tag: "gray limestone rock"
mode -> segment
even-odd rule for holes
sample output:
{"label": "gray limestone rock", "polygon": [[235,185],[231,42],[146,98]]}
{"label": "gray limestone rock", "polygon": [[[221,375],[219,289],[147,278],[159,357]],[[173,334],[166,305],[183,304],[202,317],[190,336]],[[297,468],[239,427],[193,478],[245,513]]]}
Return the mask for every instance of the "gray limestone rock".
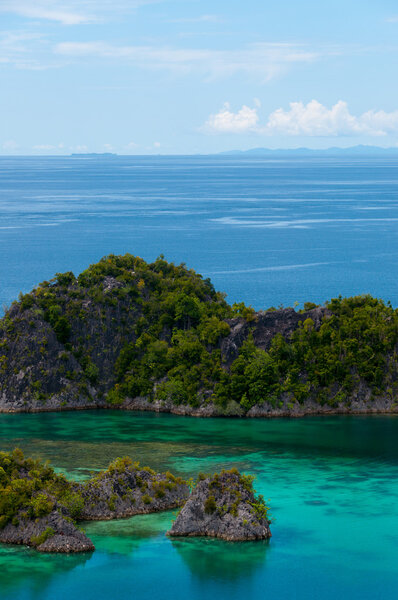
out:
{"label": "gray limestone rock", "polygon": [[56,510],[44,517],[36,519],[28,519],[20,515],[18,525],[9,522],[4,528],[0,530],[0,542],[12,544],[21,544],[34,547],[43,552],[74,553],[92,551],[95,549],[93,544],[89,538],[80,530],[76,526],[70,519],[66,518]]}
{"label": "gray limestone rock", "polygon": [[80,519],[89,520],[104,520],[124,517],[166,510],[181,506],[189,495],[189,488],[186,482],[170,473],[160,474],[147,467],[139,468],[138,463],[134,463],[128,458],[114,460],[108,469],[86,483],[80,485],[79,490],[84,500],[84,507],[80,515]]}
{"label": "gray limestone rock", "polygon": [[174,536],[204,536],[215,537],[231,541],[255,540],[264,539],[271,537],[267,508],[261,496],[256,497],[252,485],[253,479],[249,476],[241,475],[235,468],[230,471],[223,471],[219,474],[199,480],[188,500],[181,510],[167,535]]}

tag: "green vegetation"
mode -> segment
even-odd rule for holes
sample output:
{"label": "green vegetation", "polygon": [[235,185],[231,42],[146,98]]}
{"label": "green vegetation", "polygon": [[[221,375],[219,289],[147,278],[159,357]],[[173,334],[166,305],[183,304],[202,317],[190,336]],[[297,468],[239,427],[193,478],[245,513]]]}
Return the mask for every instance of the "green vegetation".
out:
{"label": "green vegetation", "polygon": [[[56,502],[62,505],[68,505],[72,496],[77,501],[78,494],[72,490],[72,484],[67,481],[63,475],[59,475],[46,463],[24,457],[22,450],[16,449],[12,453],[0,452],[0,528],[4,527],[8,522],[17,519],[17,515],[24,514],[26,518],[40,518],[50,513],[53,509]],[[76,517],[79,511],[74,510]]]}
{"label": "green vegetation", "polygon": [[141,316],[136,321],[134,340],[124,345],[115,363],[116,384],[108,396],[111,403],[121,403],[125,397],[148,396],[153,399],[169,400],[176,404],[199,404],[204,388],[211,389],[220,376],[221,370],[221,355],[218,348],[220,339],[229,333],[229,325],[223,320],[234,313],[226,303],[222,294],[216,293],[209,280],[203,281],[200,276],[182,266],[177,267],[160,258],[146,270],[141,269],[139,282],[145,282],[140,288],[140,294],[144,296]]}
{"label": "green vegetation", "polygon": [[330,312],[323,317],[321,325],[317,330],[311,317],[301,321],[289,340],[278,334],[273,338],[270,349],[266,352],[256,347],[252,338],[248,338],[241,347],[239,357],[234,362],[229,373],[223,373],[221,381],[215,388],[215,397],[217,402],[224,404],[233,399],[246,410],[257,404],[268,402],[275,407],[284,395],[292,402],[302,403],[310,397],[322,404],[326,402],[332,406],[349,401],[351,396],[363,381],[377,397],[389,388],[397,393],[397,358],[396,347],[398,340],[398,311],[378,300],[368,296],[359,297],[334,299],[325,306]]}
{"label": "green vegetation", "polygon": [[[132,505],[141,501],[145,505],[152,505],[152,509],[156,509],[160,500],[164,499],[167,493],[186,483],[181,477],[177,477],[169,472],[159,474],[148,467],[140,468],[139,464],[128,457],[118,458],[113,461],[106,470],[100,472],[82,484],[67,481],[64,476],[58,474],[46,463],[24,457],[22,450],[16,449],[12,453],[0,452],[0,530],[10,522],[17,527],[23,521],[41,519],[56,510],[69,520],[73,521],[91,518],[93,509],[97,510],[94,515],[99,518],[104,515],[103,506],[115,513],[122,500]],[[36,540],[33,545],[40,545],[53,534],[50,527],[39,535],[46,535],[41,542]]]}
{"label": "green vegetation", "polygon": [[54,529],[50,527],[47,527],[42,533],[36,536],[32,536],[30,540],[31,544],[36,547],[42,544],[54,535],[55,533]]}
{"label": "green vegetation", "polygon": [[[39,408],[56,395],[60,407],[67,408],[78,401],[121,406],[128,399],[143,397],[152,402],[199,407],[211,403],[219,413],[228,416],[242,416],[254,406],[266,403],[271,407],[288,411],[308,400],[332,407],[347,405],[359,395],[368,399],[387,398],[393,403],[398,394],[397,369],[398,311],[380,300],[367,296],[333,299],[322,308],[307,302],[302,310],[294,313],[296,320],[293,328],[283,335],[275,329],[272,340],[259,347],[257,331],[260,315],[243,303],[227,304],[224,295],[215,291],[211,282],[183,265],[175,265],[164,260],[163,255],[150,265],[140,258],[127,254],[123,256],[108,255],[76,277],[70,272],[58,275],[52,280],[41,284],[29,294],[22,295],[0,322],[0,391],[10,404],[21,399],[27,407],[34,401]],[[223,342],[238,321],[243,325],[241,336],[231,340],[237,350],[232,358],[226,355]],[[270,316],[278,313],[279,322],[283,322],[285,311],[270,309],[266,314]],[[311,318],[320,310],[318,321]]]}
{"label": "green vegetation", "polygon": [[[198,476],[197,483],[209,477],[209,494],[206,499],[204,505],[204,512],[208,514],[212,514],[216,512],[221,516],[228,512],[234,517],[238,517],[238,510],[239,506],[243,500],[242,495],[242,488],[251,495],[254,501],[249,503],[252,508],[257,521],[265,520],[270,523],[269,507],[266,504],[262,495],[257,495],[253,487],[254,476],[242,474],[234,467],[229,470],[223,469],[220,473],[216,473],[212,476],[201,473]],[[222,506],[217,505],[216,497],[221,495],[225,498],[226,493],[229,497],[229,503]]]}
{"label": "green vegetation", "polygon": [[[154,489],[173,489],[177,484],[180,485],[186,483],[181,477],[177,477],[168,471],[162,474],[163,479],[159,481],[156,479],[158,475],[154,470],[147,466],[141,468],[139,461],[133,461],[129,456],[116,458],[112,463],[110,463],[107,469],[99,472],[90,479],[89,482],[98,483],[105,479],[114,478],[115,475],[122,475],[128,472],[133,472],[136,476],[137,485],[142,488],[146,489],[147,483],[139,476],[141,471],[143,475],[148,474],[150,477],[151,483]],[[123,481],[121,478],[120,483]]]}
{"label": "green vegetation", "polygon": [[205,513],[210,514],[214,513],[217,509],[217,506],[215,498],[212,494],[206,499],[204,506]]}
{"label": "green vegetation", "polygon": [[[225,302],[224,295],[215,291],[211,283],[183,265],[176,266],[160,257],[150,265],[142,259],[128,254],[124,256],[109,255],[76,277],[72,273],[58,274],[53,280],[44,282],[29,294],[22,295],[0,322],[0,390],[3,385],[10,393],[46,401],[52,393],[63,391],[58,382],[63,381],[63,390],[79,395],[91,396],[90,386],[96,385],[99,396],[105,395],[109,403],[118,405],[127,397],[143,396],[185,404],[199,404],[205,391],[213,388],[222,371],[219,341],[230,332],[225,319],[242,312],[242,305],[235,310]],[[28,338],[28,342],[12,361],[8,361],[8,351],[15,336]],[[32,363],[46,365],[41,369],[29,369],[22,386],[17,378],[18,373]],[[61,352],[56,348],[54,337],[63,347]],[[25,324],[26,320],[30,323],[28,333]]]}

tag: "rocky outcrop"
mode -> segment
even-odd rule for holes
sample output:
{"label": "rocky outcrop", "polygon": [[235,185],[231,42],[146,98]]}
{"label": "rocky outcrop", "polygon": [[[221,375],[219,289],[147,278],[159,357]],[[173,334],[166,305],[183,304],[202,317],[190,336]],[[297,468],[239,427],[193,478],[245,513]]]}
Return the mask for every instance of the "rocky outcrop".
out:
{"label": "rocky outcrop", "polygon": [[38,550],[42,552],[74,553],[92,551],[95,549],[91,540],[81,531],[76,526],[71,519],[64,516],[57,510],[43,517],[35,519],[31,519],[21,514],[15,519],[0,530],[0,542],[12,544],[21,544],[34,547]]}
{"label": "rocky outcrop", "polygon": [[308,302],[300,311],[289,308],[256,312],[242,303],[229,306],[208,280],[182,265],[176,266],[160,257],[152,264],[128,254],[124,256],[108,256],[76,277],[71,273],[58,274],[50,282],[44,282],[12,304],[0,322],[0,412],[38,412],[102,408],[152,411],[204,417],[215,416],[251,417],[300,416],[310,414],[398,412],[398,312],[390,305],[369,296],[332,299],[324,308]]}
{"label": "rocky outcrop", "polygon": [[325,316],[330,316],[330,311],[323,307],[317,307],[304,312],[297,312],[292,308],[264,311],[260,311],[254,314],[251,320],[247,320],[242,318],[227,320],[231,330],[229,335],[222,340],[221,345],[221,351],[225,364],[230,366],[239,355],[239,351],[242,345],[247,339],[250,334],[256,346],[265,351],[269,350],[273,338],[278,334],[283,336],[288,339],[299,326],[299,323],[304,321],[309,318],[313,320],[315,329],[319,328]]}
{"label": "rocky outcrop", "polygon": [[81,495],[84,501],[84,506],[80,514],[80,518],[86,520],[106,520],[166,510],[181,506],[189,495],[189,487],[185,481],[169,473],[162,474],[156,473],[148,467],[141,469],[130,460],[125,458],[116,460],[107,470],[85,484],[79,486]]}
{"label": "rocky outcrop", "polygon": [[167,535],[174,536],[204,536],[220,538],[225,540],[236,541],[265,539],[271,537],[271,533],[269,525],[268,510],[261,496],[255,496],[252,484],[253,479],[249,476],[242,475],[235,469],[199,479],[189,499],[181,510]]}
{"label": "rocky outcrop", "polygon": [[[156,388],[167,380],[167,373],[152,373],[152,359],[146,355],[141,334],[152,327],[158,338],[172,347],[172,331],[197,328],[200,313],[218,314],[209,321],[204,317],[199,338],[215,367],[222,360],[223,368],[228,370],[245,340],[251,335],[259,348],[267,349],[277,332],[288,338],[301,321],[311,316],[316,326],[326,311],[320,308],[301,314],[291,309],[249,313],[249,318],[231,318],[232,310],[207,280],[182,266],[177,267],[160,259],[149,265],[136,256],[106,257],[76,278],[72,273],[57,274],[53,280],[44,282],[13,304],[0,321],[0,412],[37,412],[99,408],[139,408],[202,416],[217,415],[218,411],[207,401],[215,386],[199,386],[197,397],[185,402],[157,398]],[[130,389],[117,393],[120,380],[130,377],[131,357],[141,355],[142,363],[151,367],[144,367],[145,377],[151,379],[151,388],[141,384],[146,393],[141,396],[137,386],[132,386],[136,393],[132,395]],[[124,364],[126,373],[120,370],[120,364]],[[185,288],[190,289],[190,296],[183,292]],[[194,359],[189,368],[196,368]]]}
{"label": "rocky outcrop", "polygon": [[76,522],[86,520],[108,520],[170,509],[181,506],[189,495],[189,487],[186,481],[168,472],[160,474],[147,467],[141,468],[128,457],[116,459],[107,469],[84,483],[69,482],[63,475],[58,474],[46,463],[24,457],[22,450],[16,449],[12,453],[0,452],[0,542],[12,544],[24,544],[45,552],[59,552],[68,553],[94,551],[94,546],[90,539],[77,527]]}

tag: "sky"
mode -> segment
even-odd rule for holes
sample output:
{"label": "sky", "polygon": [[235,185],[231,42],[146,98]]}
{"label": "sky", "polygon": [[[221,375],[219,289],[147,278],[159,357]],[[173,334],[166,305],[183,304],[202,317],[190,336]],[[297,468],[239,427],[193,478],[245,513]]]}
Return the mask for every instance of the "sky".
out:
{"label": "sky", "polygon": [[207,153],[259,147],[276,148],[350,146],[358,144],[398,147],[398,5],[396,0],[272,0],[0,0],[0,154],[69,154],[73,152],[113,152],[121,154],[178,154]]}

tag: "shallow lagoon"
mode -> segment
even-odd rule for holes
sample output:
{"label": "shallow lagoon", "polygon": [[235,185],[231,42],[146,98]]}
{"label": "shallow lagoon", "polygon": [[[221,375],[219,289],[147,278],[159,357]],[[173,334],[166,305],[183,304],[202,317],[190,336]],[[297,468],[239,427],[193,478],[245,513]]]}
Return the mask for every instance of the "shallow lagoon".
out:
{"label": "shallow lagoon", "polygon": [[140,516],[118,521],[87,524],[85,529],[98,548],[94,554],[71,556],[41,555],[28,549],[0,545],[0,596],[2,600],[83,598],[88,599],[116,598],[165,599],[260,598],[268,594],[279,599],[390,599],[398,596],[398,418],[386,416],[342,416],[299,419],[251,420],[199,419],[162,414],[109,411],[90,411],[23,415],[0,415],[0,447],[6,451],[18,445],[29,455],[51,460],[54,466],[75,478],[86,478],[91,470],[103,468],[116,456],[129,455],[157,469],[167,469],[188,476],[233,465],[256,474],[256,489],[270,500],[274,521],[270,543],[230,543],[206,539],[170,540],[164,534],[174,517],[174,512]]}

